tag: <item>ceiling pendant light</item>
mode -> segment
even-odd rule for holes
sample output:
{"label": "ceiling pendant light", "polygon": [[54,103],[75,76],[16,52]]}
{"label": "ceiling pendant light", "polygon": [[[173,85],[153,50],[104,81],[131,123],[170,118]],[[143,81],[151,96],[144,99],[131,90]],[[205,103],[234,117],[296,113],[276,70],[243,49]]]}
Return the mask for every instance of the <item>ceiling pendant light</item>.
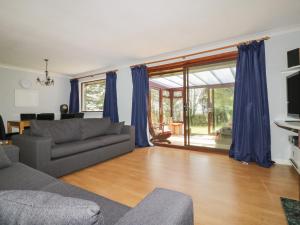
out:
{"label": "ceiling pendant light", "polygon": [[43,86],[53,86],[54,84],[54,79],[51,78],[48,74],[48,59],[44,59],[46,66],[45,75],[46,79],[44,80],[43,80],[38,77],[37,79],[37,83],[38,83]]}

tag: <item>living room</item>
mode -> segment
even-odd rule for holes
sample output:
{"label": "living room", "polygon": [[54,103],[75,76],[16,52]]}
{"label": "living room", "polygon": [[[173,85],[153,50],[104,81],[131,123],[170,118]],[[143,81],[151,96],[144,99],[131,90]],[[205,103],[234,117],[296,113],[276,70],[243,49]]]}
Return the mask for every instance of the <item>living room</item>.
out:
{"label": "living room", "polygon": [[11,1],[3,0],[0,9],[0,96],[1,133],[0,156],[0,224],[73,224],[138,225],[267,224],[300,224],[299,180],[300,156],[298,137],[300,133],[300,74],[300,2],[296,0],[261,1],[243,2],[234,0],[226,1],[125,1],[110,2],[100,1]]}

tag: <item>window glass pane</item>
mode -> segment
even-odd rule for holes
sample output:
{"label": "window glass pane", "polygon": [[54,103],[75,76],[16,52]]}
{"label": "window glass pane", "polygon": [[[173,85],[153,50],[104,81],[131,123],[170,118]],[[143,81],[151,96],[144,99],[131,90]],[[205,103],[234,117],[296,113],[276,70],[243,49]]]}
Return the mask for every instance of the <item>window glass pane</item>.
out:
{"label": "window glass pane", "polygon": [[105,80],[97,80],[99,81],[88,82],[82,83],[82,110],[85,111],[103,111],[104,100],[105,92]]}
{"label": "window glass pane", "polygon": [[218,130],[223,127],[232,127],[233,104],[234,94],[234,90],[233,86],[228,88],[218,88],[214,89],[214,104],[215,110],[214,108],[215,114],[215,122],[216,130]]}
{"label": "window glass pane", "polygon": [[183,99],[181,98],[174,98],[173,101],[173,122],[182,122],[183,120]]}
{"label": "window glass pane", "polygon": [[234,76],[230,68],[222,68],[224,69],[213,70],[213,72],[222,83],[234,83]]}
{"label": "window glass pane", "polygon": [[174,91],[173,95],[175,96],[173,97],[182,97],[182,91]]}
{"label": "window glass pane", "polygon": [[165,78],[157,77],[159,78],[155,78],[151,79],[151,81],[158,84],[164,86],[162,87],[171,88],[175,88],[182,87],[182,85],[176,83]]}
{"label": "window glass pane", "polygon": [[163,121],[165,124],[169,124],[170,120],[170,98],[163,97],[162,101],[164,102],[162,102],[163,106]]}
{"label": "window glass pane", "polygon": [[208,110],[209,105],[208,92],[209,90],[206,88],[191,88],[189,91],[189,98],[190,102],[189,107],[190,107],[189,114],[190,117],[191,135],[199,135],[208,134],[208,116],[209,108]]}
{"label": "window glass pane", "polygon": [[152,124],[155,126],[159,125],[159,90],[155,89],[150,89],[151,99],[151,116]]}
{"label": "window glass pane", "polygon": [[168,90],[163,90],[163,97],[169,97],[170,93]]}
{"label": "window glass pane", "polygon": [[167,76],[163,78],[171,82],[180,87],[184,86],[183,85],[183,75],[180,75],[176,76]]}
{"label": "window glass pane", "polygon": [[205,83],[198,77],[197,77],[193,74],[189,74],[189,86],[198,86],[205,85]]}
{"label": "window glass pane", "polygon": [[202,71],[204,72],[199,72],[194,74],[195,76],[203,81],[208,85],[218,84],[220,83],[213,75],[210,71]]}
{"label": "window glass pane", "polygon": [[232,67],[234,68],[231,68],[233,73],[234,78],[236,75],[236,67]]}

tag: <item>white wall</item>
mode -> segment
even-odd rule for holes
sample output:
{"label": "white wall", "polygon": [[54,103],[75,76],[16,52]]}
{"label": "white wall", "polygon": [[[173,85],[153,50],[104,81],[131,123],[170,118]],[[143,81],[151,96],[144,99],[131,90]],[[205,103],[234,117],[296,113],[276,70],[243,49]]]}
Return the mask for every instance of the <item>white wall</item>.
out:
{"label": "white wall", "polygon": [[120,70],[117,73],[117,90],[119,119],[121,121],[125,121],[126,124],[131,124],[131,117],[132,97],[132,84],[131,71],[129,65],[128,67],[123,67],[118,69]]}
{"label": "white wall", "polygon": [[[20,118],[20,113],[55,113],[57,119],[60,117],[60,113],[59,108],[61,104],[69,104],[70,84],[68,77],[60,76],[54,76],[55,81],[55,85],[51,87],[42,87],[36,83],[36,79],[38,75],[41,77],[45,75],[42,73],[38,73],[5,68],[0,68],[0,113],[4,119],[5,125],[7,120],[14,120]],[[15,107],[15,89],[23,89],[20,85],[20,80],[25,79],[32,81],[32,88],[30,89],[38,90],[39,94],[39,103],[38,107]]]}
{"label": "white wall", "polygon": [[282,71],[287,69],[287,51],[300,47],[300,31],[292,32],[273,36],[270,40],[266,41],[266,58],[267,80],[268,85],[269,105],[271,125],[272,151],[272,159],[279,163],[287,163],[290,155],[290,150],[289,148],[288,135],[293,134],[288,131],[282,129],[278,127],[274,124],[274,120],[283,120],[287,119],[286,92],[286,75],[282,74]]}
{"label": "white wall", "polygon": [[[300,31],[294,31],[296,30],[285,33],[278,33],[271,35],[271,39],[266,42],[266,57],[267,79],[268,90],[271,128],[272,148],[272,159],[278,163],[287,164],[290,154],[288,139],[289,132],[277,127],[274,123],[274,119],[281,119],[283,120],[287,118],[286,101],[286,91],[285,76],[280,72],[287,68],[287,58],[286,54],[288,50],[300,47]],[[129,66],[129,64],[118,71],[118,102],[120,121],[124,120],[129,124],[131,120],[131,107],[132,89],[131,72]],[[211,44],[203,49],[196,47],[193,49],[186,50],[151,58],[144,61],[149,61],[181,55],[199,51],[207,49],[211,49],[229,44],[238,42],[241,40],[248,40],[260,37],[267,34],[255,34],[247,37],[240,37],[235,40],[228,40],[221,43]]]}

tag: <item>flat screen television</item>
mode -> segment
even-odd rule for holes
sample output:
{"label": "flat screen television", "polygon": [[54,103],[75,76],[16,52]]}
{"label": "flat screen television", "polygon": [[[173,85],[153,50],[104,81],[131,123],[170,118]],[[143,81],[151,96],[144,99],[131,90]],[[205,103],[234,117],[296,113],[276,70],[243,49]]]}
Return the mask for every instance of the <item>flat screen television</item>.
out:
{"label": "flat screen television", "polygon": [[300,72],[297,72],[287,77],[287,106],[288,116],[295,118],[300,118]]}

